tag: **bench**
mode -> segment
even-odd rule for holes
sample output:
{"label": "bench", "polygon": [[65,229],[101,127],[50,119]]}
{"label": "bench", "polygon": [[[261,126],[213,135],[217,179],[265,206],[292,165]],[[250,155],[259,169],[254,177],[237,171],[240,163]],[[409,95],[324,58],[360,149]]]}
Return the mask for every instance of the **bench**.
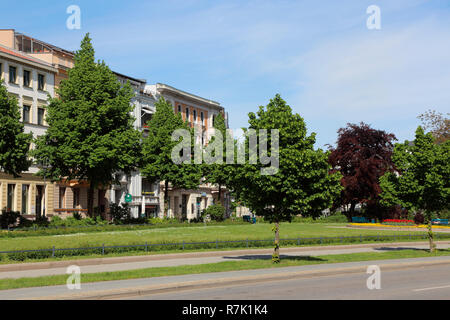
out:
{"label": "bench", "polygon": [[375,223],[375,219],[370,220],[364,217],[352,217],[352,222],[355,223]]}
{"label": "bench", "polygon": [[432,224],[441,225],[449,225],[449,220],[447,219],[432,219]]}

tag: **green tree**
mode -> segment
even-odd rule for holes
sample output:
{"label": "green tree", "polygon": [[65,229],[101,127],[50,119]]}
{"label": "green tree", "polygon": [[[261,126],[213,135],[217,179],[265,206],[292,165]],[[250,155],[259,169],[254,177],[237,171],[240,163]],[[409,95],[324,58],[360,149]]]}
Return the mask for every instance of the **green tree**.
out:
{"label": "green tree", "polygon": [[415,135],[415,139],[412,143],[408,141],[396,144],[393,152],[392,159],[399,173],[394,173],[388,172],[380,178],[380,185],[383,190],[381,194],[382,204],[387,206],[394,205],[400,205],[408,209],[425,211],[424,212],[428,220],[428,230],[430,246],[430,252],[434,251],[434,247],[433,235],[431,225],[432,215],[440,210],[449,208],[450,200],[450,140],[436,145],[432,133],[425,134],[423,128],[419,126]]}
{"label": "green tree", "polygon": [[[131,103],[133,92],[129,84],[122,86],[114,74],[103,61],[95,62],[94,50],[88,33],[81,42],[81,48],[76,53],[74,67],[70,70],[68,79],[62,81],[60,87],[57,91],[58,98],[50,99],[46,120],[49,126],[47,133],[37,139],[35,157],[39,160],[47,160],[50,165],[45,171],[53,180],[72,179],[87,180],[89,184],[88,199],[88,213],[92,216],[94,212],[93,207],[94,189],[98,187],[106,188],[114,179],[114,174],[118,172],[128,173],[135,168],[141,153],[141,133],[133,128],[134,119],[131,114],[134,107]],[[44,173],[42,169],[40,174]]]}
{"label": "green tree", "polygon": [[[221,192],[222,186],[228,186],[233,175],[234,164],[227,163],[227,154],[226,143],[227,139],[234,144],[234,141],[227,131],[226,125],[223,116],[219,113],[214,119],[213,126],[215,130],[219,131],[222,137],[222,159],[221,163],[204,164],[204,173],[205,181],[214,184],[218,185],[218,197],[219,203],[221,200]],[[214,142],[216,137],[213,136],[208,144],[212,145]],[[216,156],[215,151],[211,152],[213,158]]]}
{"label": "green tree", "polygon": [[[283,221],[291,221],[292,217],[299,214],[316,217],[320,215],[322,210],[330,207],[342,190],[340,173],[329,174],[331,167],[328,162],[329,153],[319,149],[315,150],[313,146],[315,142],[315,132],[308,136],[304,120],[297,114],[293,114],[292,110],[280,96],[276,95],[265,108],[261,106],[255,116],[254,112],[249,114],[249,129],[255,129],[258,136],[258,151],[266,139],[258,133],[258,129],[279,129],[279,167],[275,174],[262,174],[261,169],[268,169],[271,165],[262,163],[260,154],[257,154],[257,164],[251,164],[251,153],[243,166],[236,166],[236,176],[234,188],[239,196],[255,215],[263,216],[269,222],[274,223],[275,243],[273,262],[279,262],[279,223]],[[277,156],[277,150],[268,152],[268,156]],[[272,135],[267,135],[268,146],[272,143]],[[247,136],[246,141],[247,153],[249,149],[249,139]]]}
{"label": "green tree", "polygon": [[202,170],[201,165],[194,165],[192,156],[190,162],[178,164],[173,161],[172,156],[172,151],[181,142],[178,140],[172,140],[172,134],[179,129],[183,129],[188,131],[191,139],[190,146],[193,151],[193,129],[189,128],[188,124],[183,121],[180,114],[175,114],[173,110],[173,106],[163,98],[159,98],[161,99],[155,103],[156,111],[149,122],[149,132],[147,137],[143,141],[143,152],[141,169],[141,173],[152,183],[160,181],[164,181],[164,217],[168,216],[168,196],[169,184],[176,188],[193,189],[197,188],[202,177]]}
{"label": "green tree", "polygon": [[0,171],[13,175],[14,177],[18,177],[20,173],[27,170],[31,164],[31,162],[28,157],[32,135],[24,133],[24,125],[20,121],[20,113],[17,101],[14,97],[9,97],[6,87],[4,85],[2,80],[0,80]]}

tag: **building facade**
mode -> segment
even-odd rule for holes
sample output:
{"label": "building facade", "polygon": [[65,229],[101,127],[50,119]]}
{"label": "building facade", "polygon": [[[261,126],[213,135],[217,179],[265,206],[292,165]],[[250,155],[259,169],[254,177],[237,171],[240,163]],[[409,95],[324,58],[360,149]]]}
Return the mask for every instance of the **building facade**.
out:
{"label": "building facade", "polygon": [[[47,95],[54,96],[54,86],[57,69],[48,63],[21,52],[5,46],[0,43],[0,77],[3,81],[10,96],[16,98],[21,112],[21,119],[24,124],[24,131],[36,137],[44,134],[47,127],[45,120],[45,107],[47,103]],[[43,215],[48,212],[52,212],[54,208],[54,185],[34,175],[38,170],[38,166],[34,165],[17,179],[0,171],[0,208],[9,211],[18,211],[25,216]]]}

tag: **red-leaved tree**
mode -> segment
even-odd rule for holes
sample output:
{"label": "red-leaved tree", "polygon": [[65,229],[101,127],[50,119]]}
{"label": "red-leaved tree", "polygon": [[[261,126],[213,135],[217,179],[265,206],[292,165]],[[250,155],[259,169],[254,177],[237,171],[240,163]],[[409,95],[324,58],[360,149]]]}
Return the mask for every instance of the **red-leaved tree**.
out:
{"label": "red-leaved tree", "polygon": [[394,170],[394,166],[391,160],[391,156],[393,151],[393,141],[397,140],[394,134],[387,133],[381,130],[377,130],[362,122],[358,125],[349,123],[345,128],[338,129],[338,138],[336,148],[329,146],[330,152],[329,161],[332,166],[334,171],[340,171],[343,176],[341,182],[344,187],[341,196],[339,205],[350,205],[349,215],[353,216],[356,204],[361,203],[365,203],[370,207],[377,206],[380,192],[379,179],[387,170]]}

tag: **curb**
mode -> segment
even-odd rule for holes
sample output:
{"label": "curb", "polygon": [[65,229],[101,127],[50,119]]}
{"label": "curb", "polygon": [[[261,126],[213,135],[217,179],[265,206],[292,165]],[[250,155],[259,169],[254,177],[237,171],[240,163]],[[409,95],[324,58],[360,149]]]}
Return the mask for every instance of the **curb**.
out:
{"label": "curb", "polygon": [[[57,261],[47,262],[39,262],[21,263],[0,265],[0,272],[17,271],[35,270],[57,268],[67,267],[73,265],[81,266],[126,263],[148,261],[192,258],[211,257],[231,255],[272,253],[273,249],[264,248],[266,249],[251,249],[237,250],[215,251],[211,251],[184,253],[177,253],[149,255],[119,257],[101,258]],[[406,242],[384,243],[373,243],[346,245],[315,246],[301,247],[292,247],[282,248],[279,252],[296,252],[316,250],[318,251],[325,250],[341,249],[364,248],[389,247],[401,246],[427,245],[427,241],[419,242]],[[450,241],[435,241],[436,244],[450,244]]]}
{"label": "curb", "polygon": [[[130,288],[105,290],[100,290],[79,294],[72,294],[49,296],[34,298],[29,298],[31,300],[104,300],[138,296],[184,290],[197,289],[203,289],[227,286],[231,286],[237,284],[249,284],[274,281],[281,281],[301,278],[318,277],[354,273],[366,273],[368,266],[354,266],[356,267],[333,268],[322,270],[308,270],[269,275],[265,274],[261,275],[201,280],[168,284],[146,286]],[[450,259],[445,260],[414,262],[409,262],[389,264],[380,264],[380,268],[384,270],[392,270],[435,265],[450,264]],[[370,264],[371,260],[366,262]]]}

